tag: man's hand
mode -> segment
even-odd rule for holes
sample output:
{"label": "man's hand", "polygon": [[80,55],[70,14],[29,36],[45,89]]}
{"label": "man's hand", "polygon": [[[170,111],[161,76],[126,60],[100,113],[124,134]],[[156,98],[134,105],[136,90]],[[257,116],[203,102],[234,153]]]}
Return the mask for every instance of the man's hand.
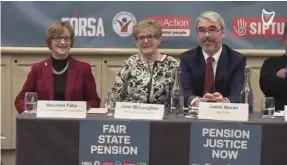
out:
{"label": "man's hand", "polygon": [[214,99],[214,94],[208,93],[206,93],[203,97],[197,100],[193,105],[197,107],[199,106],[199,102],[205,102],[210,101]]}
{"label": "man's hand", "polygon": [[207,93],[201,98],[195,101],[195,103],[193,103],[193,107],[194,106],[198,107],[200,102],[204,102],[213,101],[223,103],[229,102],[218,92],[213,93],[215,94]]}
{"label": "man's hand", "polygon": [[213,100],[217,102],[224,103],[226,102],[225,98],[218,92],[215,92],[214,95],[214,99]]}
{"label": "man's hand", "polygon": [[277,76],[284,79],[286,77],[285,68],[281,69],[276,73],[276,77]]}
{"label": "man's hand", "polygon": [[201,98],[203,102],[210,101],[212,101],[214,98],[215,97],[214,94],[208,93],[207,93]]}

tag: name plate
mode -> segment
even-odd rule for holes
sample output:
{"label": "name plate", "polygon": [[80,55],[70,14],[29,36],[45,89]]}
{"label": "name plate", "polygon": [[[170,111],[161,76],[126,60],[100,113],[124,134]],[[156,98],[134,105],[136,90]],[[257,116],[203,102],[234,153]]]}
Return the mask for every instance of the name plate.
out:
{"label": "name plate", "polygon": [[84,101],[46,101],[42,100],[37,102],[37,117],[44,117],[63,118],[86,118],[86,102]]}
{"label": "name plate", "polygon": [[199,103],[198,119],[206,119],[217,120],[236,121],[248,121],[249,116],[248,113],[248,104],[228,103],[216,103],[204,102]]}
{"label": "name plate", "polygon": [[150,104],[136,103],[122,102],[118,102],[116,103],[115,114],[115,118],[135,119],[146,119],[157,120],[161,120],[163,119],[164,109],[164,105],[156,104]]}

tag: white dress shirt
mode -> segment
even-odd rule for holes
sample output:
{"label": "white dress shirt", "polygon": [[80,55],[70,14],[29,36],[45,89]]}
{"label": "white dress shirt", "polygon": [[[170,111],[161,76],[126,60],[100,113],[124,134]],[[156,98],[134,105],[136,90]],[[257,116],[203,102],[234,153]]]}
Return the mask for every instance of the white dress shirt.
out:
{"label": "white dress shirt", "polygon": [[[217,66],[220,56],[222,52],[222,47],[221,47],[218,52],[217,52],[213,55],[212,56],[214,59],[214,61],[212,65],[213,66],[214,78],[214,80],[216,76],[216,72]],[[211,55],[208,55],[203,49],[202,51],[203,55],[206,63],[207,63],[207,58]],[[196,101],[201,98],[199,97],[197,97],[193,99],[190,104],[193,105],[195,102]],[[228,102],[229,104],[229,100],[226,98],[225,99],[227,103]]]}
{"label": "white dress shirt", "polygon": [[[222,51],[222,47],[221,46],[220,50],[210,57],[213,57],[214,59],[214,61],[212,65],[213,66],[214,78],[215,80],[217,66],[219,59],[220,56]],[[206,52],[202,50],[204,58],[205,58],[205,62],[207,63],[207,59],[209,56]]]}

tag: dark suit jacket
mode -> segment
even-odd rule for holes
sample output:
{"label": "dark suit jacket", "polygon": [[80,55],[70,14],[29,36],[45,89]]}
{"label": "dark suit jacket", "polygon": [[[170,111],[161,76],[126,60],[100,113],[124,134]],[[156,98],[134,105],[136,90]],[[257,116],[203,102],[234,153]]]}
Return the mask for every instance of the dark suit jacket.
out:
{"label": "dark suit jacket", "polygon": [[[245,69],[246,63],[246,57],[243,55],[233,50],[226,45],[222,45],[222,52],[219,59],[217,66],[215,81],[215,91],[221,93],[223,96],[228,98],[230,102],[235,103],[240,103],[240,93],[242,89],[244,82],[245,77],[244,76]],[[204,83],[205,71],[206,63],[202,52],[202,48],[200,46],[194,49],[184,52],[180,57],[181,62],[180,67],[181,65],[181,82],[184,92],[185,100],[186,105],[190,96],[199,97],[203,97],[204,87]]]}
{"label": "dark suit jacket", "polygon": [[260,87],[265,96],[274,97],[275,101],[275,109],[278,110],[284,110],[284,105],[287,105],[287,78],[284,79],[276,76],[276,74],[280,69],[285,68],[287,67],[287,57],[285,54],[284,56],[278,57],[272,57],[265,60],[261,68],[259,81]]}
{"label": "dark suit jacket", "polygon": [[[70,56],[69,62],[69,66],[67,71],[66,90],[65,97],[66,101],[87,101],[87,107],[100,107],[100,103],[101,101],[97,93],[95,81],[94,77],[91,71],[91,66],[87,63],[76,60]],[[26,81],[22,89],[18,95],[15,100],[15,107],[20,114],[24,109],[24,100],[26,92],[36,92],[38,95],[38,100],[54,100],[54,89],[52,67],[51,62],[53,59],[49,58],[45,60],[38,63],[33,64],[30,72],[28,73]]]}

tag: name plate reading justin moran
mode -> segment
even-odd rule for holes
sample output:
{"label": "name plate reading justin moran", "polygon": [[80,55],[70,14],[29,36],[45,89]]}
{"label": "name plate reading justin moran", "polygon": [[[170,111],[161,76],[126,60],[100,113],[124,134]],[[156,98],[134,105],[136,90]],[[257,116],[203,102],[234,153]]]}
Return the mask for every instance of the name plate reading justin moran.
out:
{"label": "name plate reading justin moran", "polygon": [[37,102],[37,117],[44,117],[63,118],[86,118],[86,102],[84,101],[46,101],[42,100]]}
{"label": "name plate reading justin moran", "polygon": [[248,121],[248,104],[230,103],[216,103],[204,102],[199,103],[198,119],[204,119],[217,120],[236,121]]}
{"label": "name plate reading justin moran", "polygon": [[136,103],[122,102],[118,102],[116,103],[115,114],[115,118],[134,119],[146,119],[157,120],[161,120],[163,119],[164,109],[164,105],[156,104],[152,104]]}

